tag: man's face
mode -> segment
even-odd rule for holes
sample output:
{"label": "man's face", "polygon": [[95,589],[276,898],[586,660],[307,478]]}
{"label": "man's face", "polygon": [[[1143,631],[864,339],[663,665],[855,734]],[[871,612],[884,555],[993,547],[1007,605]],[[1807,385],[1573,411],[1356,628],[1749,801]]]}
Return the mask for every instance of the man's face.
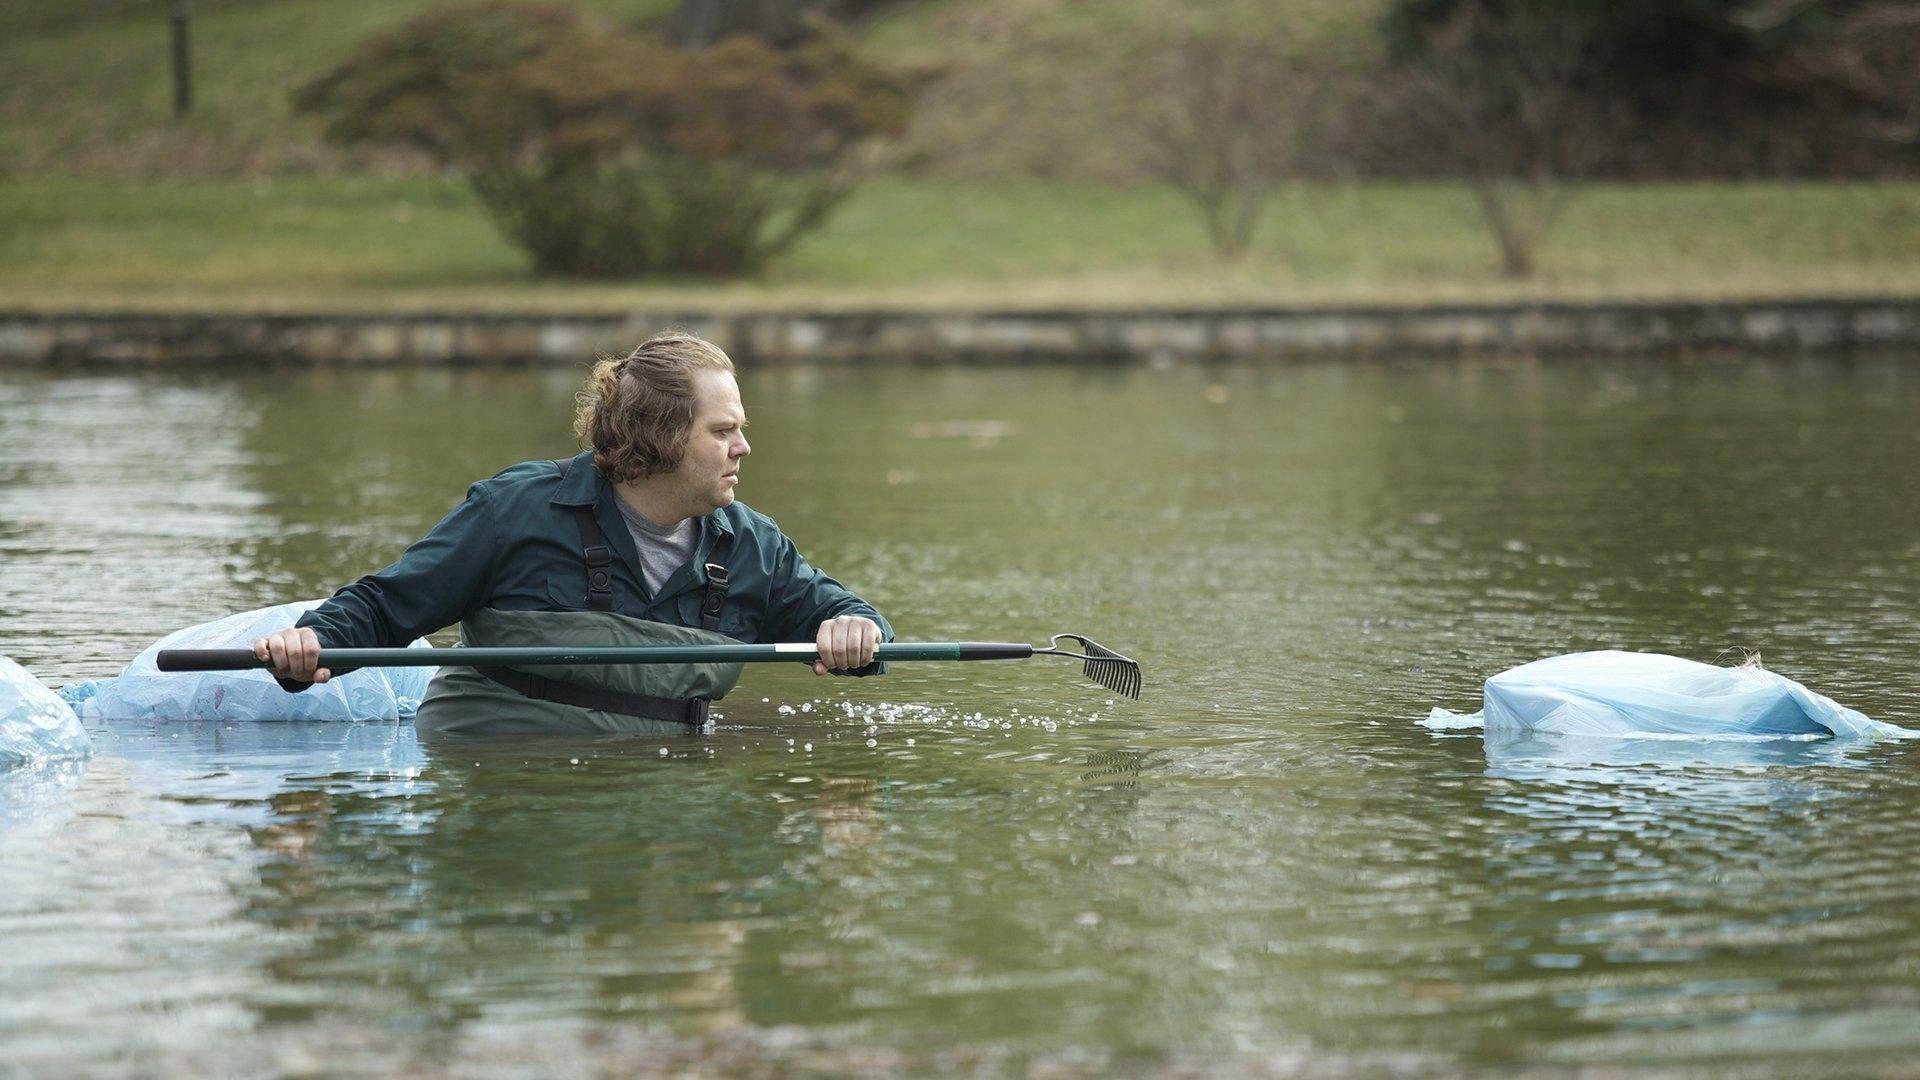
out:
{"label": "man's face", "polygon": [[743,431],[746,421],[736,380],[730,372],[702,368],[694,374],[693,418],[680,464],[671,474],[690,514],[698,517],[732,504],[741,461],[751,450]]}

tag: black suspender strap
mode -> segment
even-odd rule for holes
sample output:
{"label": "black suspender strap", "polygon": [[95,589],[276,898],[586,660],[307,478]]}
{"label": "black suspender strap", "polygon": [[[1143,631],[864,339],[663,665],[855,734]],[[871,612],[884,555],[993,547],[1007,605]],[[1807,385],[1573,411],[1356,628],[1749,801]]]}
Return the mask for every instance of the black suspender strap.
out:
{"label": "black suspender strap", "polygon": [[[587,569],[587,604],[590,611],[612,611],[611,570],[612,552],[604,534],[599,528],[592,505],[571,507],[579,536]],[[554,459],[563,480],[570,469],[571,459]]]}
{"label": "black suspender strap", "polygon": [[[611,574],[612,552],[604,534],[600,529],[592,506],[572,507],[587,567],[588,610],[612,611]],[[721,555],[717,551],[709,554],[714,561],[706,563],[707,582],[700,611],[702,629],[719,631],[728,593],[729,574]],[[571,459],[553,459],[563,480],[570,469]]]}
{"label": "black suspender strap", "polygon": [[[710,699],[702,697],[687,699],[662,698],[572,682],[502,667],[482,666],[475,669],[484,678],[527,697],[592,710],[685,724],[696,730],[702,729],[709,719]],[[611,583],[612,550],[598,525],[592,505],[572,508],[587,570],[587,600],[590,611],[613,610]],[[701,612],[703,626],[716,630],[726,597],[727,573],[724,564],[708,563],[709,581]],[[570,470],[571,459],[553,459],[563,481]]]}
{"label": "black suspender strap", "polygon": [[611,586],[611,569],[612,553],[594,518],[593,508],[589,506],[573,508],[587,567],[588,597],[588,610],[608,612],[613,610]]}

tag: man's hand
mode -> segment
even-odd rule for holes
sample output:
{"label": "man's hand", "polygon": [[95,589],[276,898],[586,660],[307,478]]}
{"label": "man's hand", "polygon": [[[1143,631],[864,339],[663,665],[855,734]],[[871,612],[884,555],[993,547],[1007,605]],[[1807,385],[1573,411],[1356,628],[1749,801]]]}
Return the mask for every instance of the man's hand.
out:
{"label": "man's hand", "polygon": [[881,628],[873,621],[864,616],[838,616],[821,624],[816,637],[816,643],[820,656],[813,666],[817,675],[825,675],[833,671],[844,671],[865,667],[873,661],[875,651],[881,640]]}
{"label": "man's hand", "polygon": [[325,684],[331,677],[330,670],[317,667],[320,645],[313,629],[302,627],[279,631],[254,643],[253,650],[257,658],[272,662],[274,675],[278,678]]}

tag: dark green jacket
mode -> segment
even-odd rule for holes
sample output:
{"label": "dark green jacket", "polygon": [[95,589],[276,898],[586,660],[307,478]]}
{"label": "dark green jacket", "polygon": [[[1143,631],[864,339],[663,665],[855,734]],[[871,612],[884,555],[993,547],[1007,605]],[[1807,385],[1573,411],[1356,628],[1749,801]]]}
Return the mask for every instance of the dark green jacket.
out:
{"label": "dark green jacket", "polygon": [[[572,507],[592,506],[601,531],[614,551],[612,604],[618,614],[686,627],[699,627],[707,563],[719,561],[729,569],[728,596],[718,631],[746,643],[812,641],[821,622],[838,615],[862,615],[879,623],[886,641],[894,638],[890,626],[876,610],[832,578],[812,567],[771,519],[737,502],[698,520],[695,554],[652,596],[645,587],[633,539],[620,514],[612,486],[599,478],[588,452],[575,457],[564,480],[553,461],[524,462],[471,486],[466,499],[388,568],[358,580],[300,618],[296,625],[313,627],[323,647],[396,647],[452,624],[475,610],[587,611],[587,570]],[[877,662],[852,674],[878,674],[886,667]]]}

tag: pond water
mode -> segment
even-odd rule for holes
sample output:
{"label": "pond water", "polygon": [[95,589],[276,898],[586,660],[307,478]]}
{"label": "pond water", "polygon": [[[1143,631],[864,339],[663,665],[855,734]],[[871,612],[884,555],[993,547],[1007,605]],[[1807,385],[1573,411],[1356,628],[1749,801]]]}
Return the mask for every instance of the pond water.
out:
{"label": "pond water", "polygon": [[[743,371],[754,445],[739,492],[916,640],[1033,640],[1077,630],[1141,659],[1144,700],[1113,700],[1064,661],[900,665],[884,680],[817,679],[791,665],[751,667],[710,737],[418,742],[407,725],[102,725],[90,762],[0,775],[0,1063],[41,1073],[515,1072],[1329,1074],[1611,1066],[1853,1073],[1910,1066],[1920,1051],[1920,749],[1914,744],[1580,745],[1422,729],[1430,706],[1471,711],[1484,676],[1545,655],[1596,648],[1650,649],[1710,661],[1735,648],[1873,717],[1919,728],[1920,364],[1894,359],[983,369]],[[110,675],[163,632],[238,610],[319,595],[388,561],[482,477],[521,459],[562,455],[577,371],[0,374],[0,649],[53,685]]]}

